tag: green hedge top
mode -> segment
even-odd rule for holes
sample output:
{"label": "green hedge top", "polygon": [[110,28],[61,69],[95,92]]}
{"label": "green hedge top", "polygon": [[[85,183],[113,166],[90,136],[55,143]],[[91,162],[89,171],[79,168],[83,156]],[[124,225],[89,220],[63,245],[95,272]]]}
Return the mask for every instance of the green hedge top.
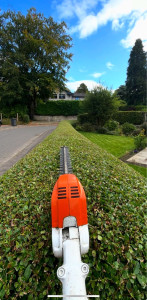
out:
{"label": "green hedge top", "polygon": [[50,116],[59,115],[70,116],[77,115],[81,110],[81,102],[83,101],[75,100],[60,100],[58,101],[49,101],[45,103],[42,103],[38,104],[37,108],[35,113],[38,115],[52,115]]}
{"label": "green hedge top", "polygon": [[137,173],[128,166],[85,138],[78,133],[66,122],[62,122],[54,132],[4,175],[0,178],[0,279],[0,299],[26,299],[30,300],[47,299],[47,294],[62,294],[61,286],[56,274],[57,269],[63,262],[53,256],[51,241],[51,196],[54,185],[58,177],[59,167],[59,155],[60,147],[64,145],[69,147],[73,170],[81,182],[85,190],[87,198],[90,239],[90,250],[83,258],[83,262],[88,263],[90,267],[90,272],[86,281],[87,293],[100,295],[100,299],[145,299],[145,282],[146,278],[144,241],[145,237],[144,209],[146,196],[145,181],[142,176]]}
{"label": "green hedge top", "polygon": [[113,117],[113,119],[117,121],[121,124],[123,124],[127,122],[137,125],[138,125],[142,124],[145,120],[145,114],[147,113],[140,111],[118,111]]}

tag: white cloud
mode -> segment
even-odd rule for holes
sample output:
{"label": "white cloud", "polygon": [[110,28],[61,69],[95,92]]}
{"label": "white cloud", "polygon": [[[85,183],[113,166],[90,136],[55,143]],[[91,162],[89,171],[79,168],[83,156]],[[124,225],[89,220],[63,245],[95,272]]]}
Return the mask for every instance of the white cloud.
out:
{"label": "white cloud", "polygon": [[105,75],[105,72],[100,73],[94,72],[96,73],[91,74],[92,77],[97,78],[101,77],[104,73]]}
{"label": "white cloud", "polygon": [[76,91],[78,87],[79,87],[81,83],[84,83],[88,88],[88,90],[92,90],[94,88],[98,86],[100,86],[102,85],[96,82],[97,81],[89,80],[83,80],[81,81],[67,82],[66,85],[72,92]]}
{"label": "white cloud", "polygon": [[120,22],[118,19],[114,19],[112,22],[112,29],[116,31],[120,29],[124,26],[124,21]]}
{"label": "white cloud", "polygon": [[136,39],[140,38],[143,42],[144,46],[144,50],[147,51],[147,13],[146,13],[137,20],[133,28],[134,29],[129,30],[128,34],[126,38],[121,40],[121,44],[126,48],[132,47],[135,43]]}
{"label": "white cloud", "polygon": [[107,62],[106,65],[107,68],[111,70],[114,66],[111,62]]}
{"label": "white cloud", "polygon": [[83,19],[87,14],[87,12],[94,8],[97,5],[98,1],[99,0],[63,0],[61,3],[56,6],[58,12],[60,16],[60,18],[77,17],[79,18],[77,19]]}
{"label": "white cloud", "polygon": [[[96,31],[101,27],[106,25],[108,22],[112,22],[112,30],[120,30],[126,23],[129,29],[126,37],[120,43],[125,47],[131,47],[134,45],[134,41],[138,38],[141,38],[146,46],[147,42],[147,35],[145,31],[147,27],[147,20],[146,16],[147,10],[147,0],[93,0],[63,0],[57,7],[59,13],[61,17],[75,17],[79,20],[76,25],[72,27],[70,32],[73,33],[78,32],[80,37],[81,38],[85,38],[90,35]],[[97,5],[100,1],[103,7],[96,13]]]}

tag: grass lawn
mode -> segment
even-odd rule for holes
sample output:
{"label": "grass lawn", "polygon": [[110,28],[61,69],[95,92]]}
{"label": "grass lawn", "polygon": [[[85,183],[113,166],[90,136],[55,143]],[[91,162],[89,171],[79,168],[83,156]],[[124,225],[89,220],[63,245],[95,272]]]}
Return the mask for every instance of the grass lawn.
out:
{"label": "grass lawn", "polygon": [[141,166],[130,164],[129,165],[129,166],[136,170],[138,172],[143,176],[146,178],[147,178],[147,168]]}
{"label": "grass lawn", "polygon": [[134,149],[134,141],[132,137],[120,136],[109,135],[93,133],[85,132],[79,132],[81,133],[90,140],[94,143],[106,150],[112,154],[116,157],[119,158],[126,154],[132,150]]}
{"label": "grass lawn", "polygon": [[[116,157],[119,158],[126,154],[132,150],[134,149],[134,141],[132,137],[120,136],[107,135],[94,133],[85,132],[81,132],[81,134],[82,134],[94,143],[106,150],[112,154]],[[147,177],[147,169],[144,167],[131,164],[128,165],[131,167],[141,174],[142,176]]]}

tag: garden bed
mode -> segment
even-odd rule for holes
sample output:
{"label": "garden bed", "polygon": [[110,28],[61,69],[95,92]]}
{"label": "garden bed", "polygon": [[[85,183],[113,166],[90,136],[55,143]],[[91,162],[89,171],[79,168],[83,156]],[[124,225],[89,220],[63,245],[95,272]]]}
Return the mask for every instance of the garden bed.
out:
{"label": "garden bed", "polygon": [[63,121],[54,132],[3,176],[0,180],[0,204],[1,208],[0,215],[0,299],[26,299],[30,300],[47,299],[47,295],[62,294],[61,284],[57,278],[56,272],[62,261],[53,256],[51,241],[51,222],[50,203],[52,191],[59,174],[59,155],[60,147],[64,145],[69,147],[73,170],[81,182],[85,190],[87,198],[90,236],[90,250],[83,258],[83,262],[88,263],[90,267],[90,272],[86,281],[87,293],[100,295],[100,299],[146,299],[145,292],[146,271],[145,266],[145,229],[144,214],[146,194],[145,179],[125,164],[75,131],[69,123]]}

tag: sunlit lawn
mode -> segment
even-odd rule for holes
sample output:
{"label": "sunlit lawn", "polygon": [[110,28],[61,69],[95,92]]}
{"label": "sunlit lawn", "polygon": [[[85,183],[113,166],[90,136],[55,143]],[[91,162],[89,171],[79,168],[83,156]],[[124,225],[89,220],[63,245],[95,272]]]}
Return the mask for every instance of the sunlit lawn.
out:
{"label": "sunlit lawn", "polygon": [[[81,134],[82,134],[94,143],[112,154],[116,157],[119,158],[123,156],[128,153],[134,149],[134,141],[132,137],[119,136],[109,135],[100,134],[94,133],[85,132],[81,132]],[[141,166],[130,164],[128,165],[131,167],[141,174],[142,176],[147,177],[147,168]]]}
{"label": "sunlit lawn", "polygon": [[108,135],[93,133],[85,132],[81,132],[83,135],[93,142],[98,145],[102,148],[106,150],[118,158],[119,158],[134,149],[134,141],[132,137],[120,136]]}

